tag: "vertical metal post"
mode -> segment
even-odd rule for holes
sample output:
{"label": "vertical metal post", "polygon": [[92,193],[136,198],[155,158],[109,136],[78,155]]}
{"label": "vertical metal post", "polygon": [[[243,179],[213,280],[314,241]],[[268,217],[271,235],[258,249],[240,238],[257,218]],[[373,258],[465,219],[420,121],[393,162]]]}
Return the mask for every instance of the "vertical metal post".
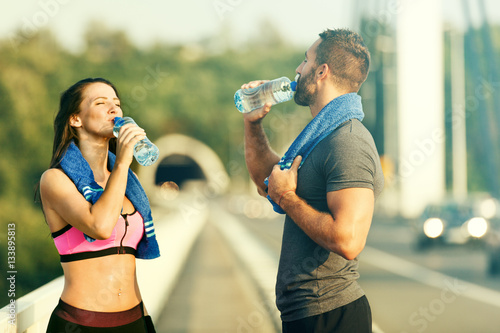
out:
{"label": "vertical metal post", "polygon": [[466,124],[465,101],[465,74],[464,51],[463,35],[455,30],[450,33],[451,41],[451,54],[450,58],[451,68],[451,83],[452,105],[452,113],[451,117],[452,125],[452,161],[453,165],[452,169],[453,175],[453,194],[456,199],[462,199],[466,197],[467,193],[467,160],[466,137]]}
{"label": "vertical metal post", "polygon": [[397,51],[398,109],[399,151],[398,176],[400,184],[401,214],[406,217],[412,218],[418,216],[427,204],[435,201],[439,201],[445,196],[445,173],[444,142],[445,138],[444,121],[444,88],[442,7],[440,0],[420,0],[408,2],[399,11],[397,26]]}
{"label": "vertical metal post", "polygon": [[[496,146],[493,139],[492,132],[492,123],[491,116],[488,111],[487,96],[476,96],[478,107],[477,109],[479,121],[479,125],[481,129],[479,136],[485,152],[483,156],[485,161],[485,166],[487,177],[487,184],[489,192],[494,196],[498,198],[500,197],[499,175],[498,177],[499,164],[497,160],[497,155]],[[473,25],[467,0],[462,1],[465,16],[468,27],[465,37],[466,48],[470,54],[468,64],[472,74],[475,84],[475,90],[477,94],[479,88],[484,88],[485,82],[488,83],[484,78],[481,72],[480,64],[479,49],[479,45]],[[488,50],[488,45],[486,41],[486,50]],[[492,68],[493,74],[496,69]],[[487,86],[485,88],[491,88]],[[490,61],[492,60],[490,56]]]}

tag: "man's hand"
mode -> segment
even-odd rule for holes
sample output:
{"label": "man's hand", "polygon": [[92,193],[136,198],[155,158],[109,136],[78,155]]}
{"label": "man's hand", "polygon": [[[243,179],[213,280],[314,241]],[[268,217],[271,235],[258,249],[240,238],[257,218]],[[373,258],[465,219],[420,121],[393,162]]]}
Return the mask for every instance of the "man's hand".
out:
{"label": "man's hand", "polygon": [[354,260],[364,248],[371,223],[374,207],[374,193],[372,189],[366,188],[349,188],[327,192],[327,200],[329,212],[321,212],[311,206],[296,194],[298,168],[302,160],[301,156],[297,156],[289,170],[281,170],[279,166],[275,165],[269,178],[268,193],[272,200],[279,205],[294,222],[300,228],[315,242],[323,248],[336,253],[348,260]]}
{"label": "man's hand", "polygon": [[[251,123],[260,123],[264,117],[268,114],[271,108],[272,104],[270,103],[266,103],[262,108],[256,109],[243,115],[245,121],[247,121]],[[254,88],[265,83],[269,81],[270,80],[255,80],[257,81],[252,81],[241,86],[241,89],[249,89]]]}
{"label": "man's hand", "polygon": [[297,177],[298,169],[302,160],[302,156],[297,156],[294,160],[290,168],[290,169],[281,170],[280,165],[275,165],[269,178],[268,194],[275,203],[280,204],[280,200],[287,192],[291,192],[295,193],[297,186]]}

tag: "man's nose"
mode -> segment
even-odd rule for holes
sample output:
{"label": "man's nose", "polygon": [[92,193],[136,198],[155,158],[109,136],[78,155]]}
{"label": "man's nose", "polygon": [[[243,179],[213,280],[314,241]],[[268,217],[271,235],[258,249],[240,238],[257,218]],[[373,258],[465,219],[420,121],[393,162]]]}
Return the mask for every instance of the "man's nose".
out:
{"label": "man's nose", "polygon": [[301,71],[303,66],[303,63],[301,63],[296,69],[296,71],[295,69],[296,74],[300,74]]}

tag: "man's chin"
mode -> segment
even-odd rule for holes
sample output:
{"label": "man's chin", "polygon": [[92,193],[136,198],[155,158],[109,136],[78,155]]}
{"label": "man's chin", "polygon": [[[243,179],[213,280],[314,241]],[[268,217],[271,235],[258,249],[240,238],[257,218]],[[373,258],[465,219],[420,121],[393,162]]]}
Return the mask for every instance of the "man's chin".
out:
{"label": "man's chin", "polygon": [[309,106],[309,103],[299,98],[297,98],[297,94],[295,94],[294,99],[295,103],[300,106]]}

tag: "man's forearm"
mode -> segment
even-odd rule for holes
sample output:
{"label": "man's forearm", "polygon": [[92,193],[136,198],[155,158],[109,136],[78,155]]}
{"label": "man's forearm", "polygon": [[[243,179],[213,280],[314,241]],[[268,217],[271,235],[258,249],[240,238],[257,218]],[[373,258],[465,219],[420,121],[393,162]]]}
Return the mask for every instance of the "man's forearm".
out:
{"label": "man's forearm", "polygon": [[244,131],[245,129],[245,159],[250,176],[260,190],[265,190],[264,179],[269,176],[272,170],[273,166],[279,162],[280,158],[271,148],[267,137],[262,126],[261,122],[253,122],[245,121]]}
{"label": "man's forearm", "polygon": [[304,200],[296,195],[294,190],[283,194],[279,203],[286,213],[315,243],[328,250],[336,253],[348,260],[354,259],[361,251],[364,246],[364,241],[360,242],[360,238],[356,237],[356,232],[342,223],[338,223],[330,213],[321,212],[315,209]]}

